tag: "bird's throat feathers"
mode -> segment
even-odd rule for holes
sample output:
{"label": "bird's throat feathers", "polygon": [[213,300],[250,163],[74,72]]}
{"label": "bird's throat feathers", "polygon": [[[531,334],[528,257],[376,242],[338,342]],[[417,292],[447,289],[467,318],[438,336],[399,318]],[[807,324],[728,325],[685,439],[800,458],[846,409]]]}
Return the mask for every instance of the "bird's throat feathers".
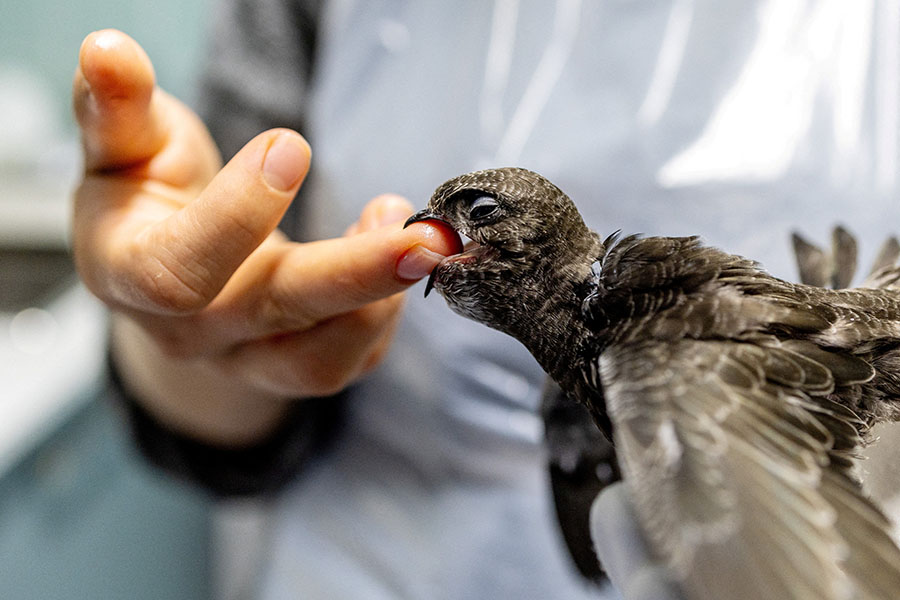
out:
{"label": "bird's throat feathers", "polygon": [[582,303],[592,288],[593,275],[591,267],[603,249],[600,238],[585,228],[586,233],[581,243],[571,246],[565,257],[555,261],[544,262],[543,267],[520,275],[517,297],[509,299],[509,317],[505,319],[496,316],[483,322],[516,338],[528,349],[545,370],[556,380],[562,382],[573,377],[569,371],[591,336],[584,326]]}

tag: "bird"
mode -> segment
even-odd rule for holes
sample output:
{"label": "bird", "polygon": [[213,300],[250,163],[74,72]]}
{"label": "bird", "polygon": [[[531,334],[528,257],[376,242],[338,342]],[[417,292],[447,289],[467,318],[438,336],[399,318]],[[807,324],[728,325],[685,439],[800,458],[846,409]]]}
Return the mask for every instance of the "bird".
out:
{"label": "bird", "polygon": [[438,186],[425,208],[412,215],[405,224],[430,221],[469,239],[460,252],[443,258],[429,275],[424,294],[437,290],[454,312],[514,337],[526,347],[563,395],[583,407],[615,452],[615,462],[648,547],[687,599],[881,599],[900,595],[900,554],[885,513],[862,490],[856,459],[876,423],[900,418],[900,269],[890,263],[869,276],[869,288],[833,289],[775,278],[754,261],[704,244],[697,236],[672,237],[613,234],[602,237],[586,225],[571,198],[543,176],[523,168],[507,167],[465,173]]}

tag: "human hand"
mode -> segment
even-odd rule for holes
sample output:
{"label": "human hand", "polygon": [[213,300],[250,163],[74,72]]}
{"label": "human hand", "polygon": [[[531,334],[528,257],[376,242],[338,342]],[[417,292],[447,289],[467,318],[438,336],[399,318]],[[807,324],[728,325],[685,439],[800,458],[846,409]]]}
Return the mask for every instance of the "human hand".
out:
{"label": "human hand", "polygon": [[458,248],[458,238],[430,224],[402,229],[399,222],[412,211],[408,202],[396,196],[382,196],[369,203],[346,237],[304,244],[291,242],[275,228],[306,175],[311,151],[300,135],[288,130],[269,130],[252,139],[225,167],[203,123],[188,108],[155,86],[152,64],[138,44],[121,32],[108,30],[90,34],[82,44],[73,90],[75,113],[82,132],[86,171],[76,194],[72,230],[73,253],[78,270],[87,287],[113,310],[113,352],[127,385],[157,417],[172,427],[213,443],[249,443],[269,432],[283,412],[287,399],[332,394],[374,366],[385,353],[402,307],[402,291]]}
{"label": "human hand", "polygon": [[591,508],[590,521],[591,534],[598,557],[611,581],[624,600],[682,600],[683,596],[671,580],[665,567],[654,561],[639,530],[629,502],[624,484],[620,482],[606,487],[597,497]]}

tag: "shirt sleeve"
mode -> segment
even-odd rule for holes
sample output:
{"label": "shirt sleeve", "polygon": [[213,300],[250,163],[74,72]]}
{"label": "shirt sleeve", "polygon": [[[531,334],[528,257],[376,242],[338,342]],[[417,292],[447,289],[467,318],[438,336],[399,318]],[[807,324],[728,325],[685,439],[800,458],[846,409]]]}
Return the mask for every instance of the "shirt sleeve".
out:
{"label": "shirt sleeve", "polygon": [[262,441],[250,446],[226,447],[207,444],[168,428],[147,411],[128,391],[113,361],[108,362],[109,384],[109,395],[124,408],[138,450],[150,463],[179,478],[200,486],[216,497],[227,497],[275,494],[296,477],[303,469],[334,437],[342,420],[344,402],[343,395],[310,399],[295,402],[277,429]]}

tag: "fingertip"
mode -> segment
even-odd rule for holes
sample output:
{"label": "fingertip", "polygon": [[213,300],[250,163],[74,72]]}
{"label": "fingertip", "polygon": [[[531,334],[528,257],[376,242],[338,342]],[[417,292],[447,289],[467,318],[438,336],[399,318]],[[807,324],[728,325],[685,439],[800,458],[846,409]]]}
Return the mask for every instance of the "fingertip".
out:
{"label": "fingertip", "polygon": [[398,278],[408,282],[417,280],[429,275],[438,264],[446,257],[461,252],[463,248],[459,235],[450,228],[436,223],[422,222],[403,229],[404,234],[412,236],[411,245],[401,255],[397,261],[395,268],[395,273]]}
{"label": "fingertip", "polygon": [[448,256],[459,253],[463,250],[463,245],[459,234],[446,224],[436,221],[424,221],[426,222],[415,223],[403,230],[413,236],[417,243],[432,251],[444,256]]}
{"label": "fingertip", "polygon": [[99,101],[144,96],[149,99],[155,84],[155,76],[152,63],[143,48],[131,37],[120,31],[112,29],[106,29],[93,32],[84,38],[79,51],[79,69],[85,83]]}

